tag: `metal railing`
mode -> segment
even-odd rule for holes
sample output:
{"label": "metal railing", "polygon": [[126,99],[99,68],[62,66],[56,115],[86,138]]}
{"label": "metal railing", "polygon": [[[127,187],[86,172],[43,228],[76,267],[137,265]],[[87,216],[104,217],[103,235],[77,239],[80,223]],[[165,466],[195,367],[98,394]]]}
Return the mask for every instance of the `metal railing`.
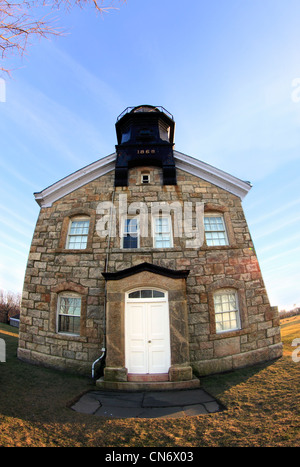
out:
{"label": "metal railing", "polygon": [[170,119],[174,120],[173,115],[164,108],[165,107],[160,106],[140,105],[142,106],[137,106],[127,107],[117,118],[117,122],[127,114],[131,112],[135,109],[136,109],[136,112],[142,112],[144,108],[146,112],[161,112],[168,116]]}

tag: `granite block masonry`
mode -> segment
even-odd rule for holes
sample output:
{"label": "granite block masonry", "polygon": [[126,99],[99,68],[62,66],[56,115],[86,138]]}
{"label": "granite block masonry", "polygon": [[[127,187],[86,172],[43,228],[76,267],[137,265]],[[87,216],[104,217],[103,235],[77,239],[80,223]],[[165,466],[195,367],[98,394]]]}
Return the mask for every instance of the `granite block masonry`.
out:
{"label": "granite block masonry", "polygon": [[[104,378],[108,381],[128,381],[132,375],[165,377],[168,381],[192,380],[193,373],[199,376],[231,370],[280,357],[282,350],[278,310],[270,304],[253,243],[242,206],[242,199],[250,189],[250,185],[202,162],[173,150],[173,142],[160,137],[163,141],[155,139],[156,122],[161,136],[167,125],[172,126],[172,119],[159,107],[132,108],[118,120],[121,124],[117,154],[111,154],[34,195],[41,208],[32,240],[25,276],[20,319],[18,357],[28,362],[90,375],[92,364],[106,348]],[[151,207],[156,203],[167,206],[177,203],[183,210],[187,202],[193,208],[198,205],[203,206],[202,243],[198,246],[188,246],[192,233],[186,229],[176,236],[177,221],[174,209],[160,217],[169,221],[156,221],[158,216],[151,215]],[[136,211],[115,216],[115,234],[99,230],[99,221],[103,220],[103,212],[98,208],[105,203],[119,212],[120,201],[125,195],[129,206],[136,206]],[[141,235],[138,221],[131,224],[126,220],[140,219],[140,205],[147,207],[148,236]],[[136,129],[135,142],[124,141],[127,128]],[[194,226],[197,219],[196,209],[191,209],[190,224]],[[172,156],[172,178],[168,178],[168,159]],[[143,150],[142,159],[127,156]],[[165,142],[171,152],[159,152]],[[122,159],[120,152],[126,150],[127,157]],[[151,151],[155,151],[156,159],[151,158]],[[138,128],[140,117],[145,118]]]}

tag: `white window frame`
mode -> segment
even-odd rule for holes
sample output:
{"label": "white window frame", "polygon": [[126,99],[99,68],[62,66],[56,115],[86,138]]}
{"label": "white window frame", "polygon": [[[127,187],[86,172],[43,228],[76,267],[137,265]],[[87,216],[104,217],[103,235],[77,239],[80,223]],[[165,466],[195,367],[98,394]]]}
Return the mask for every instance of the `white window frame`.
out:
{"label": "white window frame", "polygon": [[[173,237],[172,222],[171,215],[156,215],[152,217],[152,227],[153,243],[153,247],[158,249],[165,248],[172,248],[173,246]],[[168,221],[168,230],[165,234],[167,235],[168,233],[169,237],[169,241],[170,245],[168,246],[157,246],[156,242],[157,242],[159,233],[165,233],[163,232],[157,232],[156,229],[156,223],[158,219],[167,219]]]}
{"label": "white window frame", "polygon": [[[150,173],[148,172],[142,172],[141,175],[141,183],[144,184],[150,184]],[[146,177],[146,179],[143,178]],[[148,181],[145,181],[146,180]]]}
{"label": "white window frame", "polygon": [[[70,249],[83,250],[87,248],[90,225],[90,218],[89,216],[77,216],[72,218],[71,217],[69,224],[67,237],[66,242],[66,249]],[[78,234],[78,235],[71,233],[73,223],[78,222],[82,222],[80,221],[84,221],[89,223],[88,226],[88,230],[87,234]],[[81,248],[74,248],[70,247],[70,241],[74,236],[81,237],[81,241],[80,242],[82,246]],[[83,242],[82,242],[83,237],[87,241]]]}
{"label": "white window frame", "polygon": [[[213,296],[214,304],[215,319],[216,331],[217,334],[227,332],[239,330],[241,329],[241,322],[239,305],[238,294],[236,289],[228,288],[223,288],[225,289],[220,289],[214,292]],[[234,295],[234,302],[230,303],[229,295]],[[231,323],[235,321],[237,323],[234,327]],[[221,300],[217,300],[217,297],[221,297]]]}
{"label": "white window frame", "polygon": [[[211,247],[216,246],[228,246],[229,244],[225,220],[223,214],[222,214],[218,212],[213,212],[209,213],[205,213],[204,216],[204,226],[205,238],[207,246]],[[211,217],[220,218],[222,221],[223,230],[206,230],[205,227],[205,219],[208,218],[213,218]],[[218,243],[219,238],[218,240],[217,238],[207,239],[207,234],[209,233],[216,234],[220,233],[224,233],[224,237],[225,243]],[[216,242],[216,244],[211,244],[208,242]]]}
{"label": "white window frame", "polygon": [[[56,327],[57,333],[62,334],[78,336],[80,335],[80,324],[82,312],[82,299],[81,295],[73,292],[65,291],[66,292],[62,292],[58,295],[57,306],[57,314]],[[63,313],[61,311],[62,300],[65,299],[80,299],[80,312],[79,314]],[[75,318],[79,318],[79,331],[77,332],[68,331],[60,329],[60,316],[66,316],[74,319]]]}
{"label": "white window frame", "polygon": [[[135,250],[139,248],[140,248],[140,231],[139,218],[132,216],[125,216],[122,218],[121,237],[121,248],[125,250],[133,249]],[[137,233],[136,231],[137,237],[137,246],[128,248],[124,247],[124,239],[126,238],[125,235],[125,234],[129,232],[125,232],[125,227],[127,219],[128,220],[136,220],[137,224]]]}
{"label": "white window frame", "polygon": [[[127,292],[126,297],[126,301],[135,303],[137,302],[154,301],[158,301],[167,302],[168,300],[168,292],[159,288],[147,287],[141,287],[143,288],[139,288],[133,289]],[[130,295],[136,292],[140,292],[141,295],[144,291],[148,291],[151,292],[151,297],[143,297],[140,295],[139,297],[130,297]],[[158,297],[154,296],[153,292],[158,292],[162,294],[162,296]]]}

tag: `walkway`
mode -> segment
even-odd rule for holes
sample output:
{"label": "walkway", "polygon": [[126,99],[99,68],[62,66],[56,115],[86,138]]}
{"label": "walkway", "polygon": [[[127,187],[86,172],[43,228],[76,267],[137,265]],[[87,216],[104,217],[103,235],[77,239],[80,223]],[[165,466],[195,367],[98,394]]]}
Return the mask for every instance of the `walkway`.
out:
{"label": "walkway", "polygon": [[192,390],[137,392],[132,392],[92,391],[83,395],[71,408],[78,412],[98,416],[112,418],[175,418],[191,416],[208,414],[220,411],[222,407],[215,399],[202,389],[190,389]]}

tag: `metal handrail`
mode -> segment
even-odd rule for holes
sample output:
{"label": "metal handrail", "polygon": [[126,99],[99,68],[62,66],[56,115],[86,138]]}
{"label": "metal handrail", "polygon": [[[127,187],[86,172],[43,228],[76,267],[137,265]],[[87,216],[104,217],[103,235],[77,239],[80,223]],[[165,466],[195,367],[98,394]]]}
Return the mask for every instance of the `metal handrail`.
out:
{"label": "metal handrail", "polygon": [[163,113],[173,120],[175,120],[174,119],[173,115],[164,108],[165,107],[159,106],[141,105],[140,106],[136,106],[128,107],[117,117],[117,121],[119,121],[124,116],[128,113],[132,112],[135,109],[137,109],[141,107],[149,107],[149,108],[153,107],[153,111],[158,111]]}

